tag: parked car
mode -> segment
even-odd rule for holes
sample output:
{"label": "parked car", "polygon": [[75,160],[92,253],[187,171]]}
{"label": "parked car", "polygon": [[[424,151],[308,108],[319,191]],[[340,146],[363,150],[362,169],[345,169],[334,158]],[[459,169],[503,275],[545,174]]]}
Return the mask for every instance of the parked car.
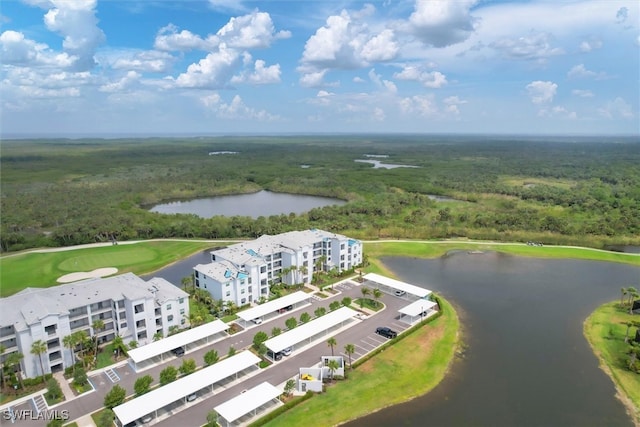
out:
{"label": "parked car", "polygon": [[278,361],[282,359],[283,357],[283,356],[282,352],[276,352],[274,356],[274,360]]}
{"label": "parked car", "polygon": [[175,356],[180,357],[184,355],[185,353],[184,347],[178,347],[172,350]]}
{"label": "parked car", "polygon": [[282,354],[285,356],[287,356],[291,355],[292,351],[292,349],[293,348],[289,347],[282,350]]}
{"label": "parked car", "polygon": [[197,394],[195,393],[188,395],[186,399],[188,403],[189,402],[193,401],[197,398]]}
{"label": "parked car", "polygon": [[149,423],[153,418],[154,417],[150,414],[146,415],[140,419],[142,423]]}
{"label": "parked car", "polygon": [[253,323],[257,325],[261,324],[263,322],[262,318],[256,318],[252,320]]}
{"label": "parked car", "polygon": [[397,337],[397,332],[390,329],[391,328],[385,327],[379,327],[376,329],[376,333],[387,338],[392,339]]}
{"label": "parked car", "polygon": [[393,293],[396,294],[394,295],[400,297],[405,295],[406,293],[406,292],[401,290],[397,290]]}

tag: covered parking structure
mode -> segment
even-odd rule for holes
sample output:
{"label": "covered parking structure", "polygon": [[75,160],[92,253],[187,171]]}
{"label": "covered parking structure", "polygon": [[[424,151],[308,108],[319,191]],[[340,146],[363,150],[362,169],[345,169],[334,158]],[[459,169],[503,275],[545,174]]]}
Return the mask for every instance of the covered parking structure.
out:
{"label": "covered parking structure", "polygon": [[282,405],[278,397],[283,392],[266,381],[244,392],[238,396],[214,407],[214,411],[220,416],[219,425],[228,427],[242,425],[258,414]]}
{"label": "covered parking structure", "polygon": [[400,309],[399,308],[400,316],[400,320],[410,324],[412,324],[418,321],[423,320],[433,315],[437,312],[437,303],[433,301],[423,299],[419,299]]}
{"label": "covered parking structure", "polygon": [[198,397],[214,391],[214,386],[218,383],[235,380],[242,372],[259,369],[257,365],[261,359],[249,351],[245,351],[202,369],[118,406],[112,409],[116,416],[116,423],[120,426],[126,426],[149,415],[153,418],[174,414],[185,408],[187,397],[194,394]]}
{"label": "covered parking structure", "polygon": [[273,359],[276,354],[281,352],[287,348],[292,348],[301,343],[308,344],[321,337],[327,334],[335,327],[344,325],[347,322],[353,320],[357,312],[347,307],[342,307],[336,310],[281,334],[268,340],[264,343],[269,351],[266,353]]}
{"label": "covered parking structure", "polygon": [[177,348],[182,347],[186,353],[216,341],[217,338],[222,338],[221,334],[229,328],[228,324],[218,319],[205,324],[159,340],[143,346],[127,351],[130,359],[130,364],[136,372],[146,369],[157,363],[163,362],[165,358],[171,355],[171,351]]}
{"label": "covered parking structure", "polygon": [[304,302],[308,303],[312,296],[302,291],[297,291],[297,292],[278,298],[237,313],[238,317],[241,321],[241,325],[246,327],[251,322],[255,319],[262,319],[270,314],[273,314],[275,318],[275,313],[281,310],[286,310],[290,306],[294,309],[303,305]]}
{"label": "covered parking structure", "polygon": [[385,292],[393,294],[397,291],[402,291],[407,298],[412,300],[418,298],[426,298],[433,292],[423,288],[390,278],[374,273],[368,273],[362,277],[368,281],[374,282],[379,285],[378,288]]}

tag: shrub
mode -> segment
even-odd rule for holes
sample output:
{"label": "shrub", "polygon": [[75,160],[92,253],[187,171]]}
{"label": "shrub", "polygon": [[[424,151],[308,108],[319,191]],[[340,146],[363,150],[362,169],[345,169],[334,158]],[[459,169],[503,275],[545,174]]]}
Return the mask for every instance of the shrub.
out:
{"label": "shrub", "polygon": [[47,382],[47,390],[48,388],[47,395],[48,399],[55,401],[61,398],[63,395],[62,391],[58,382],[55,378],[50,378]]}
{"label": "shrub", "polygon": [[105,396],[104,401],[104,406],[108,408],[108,409],[112,409],[117,406],[123,403],[125,399],[126,395],[126,390],[119,385],[115,385]]}
{"label": "shrub", "polygon": [[139,378],[135,381],[134,386],[134,390],[137,396],[139,396],[146,393],[150,390],[151,383],[153,382],[153,378],[149,375],[145,375],[145,376]]}
{"label": "shrub", "polygon": [[88,380],[86,372],[83,367],[78,367],[80,368],[77,368],[74,375],[73,376],[73,380],[74,384],[80,387],[82,387],[88,383]]}
{"label": "shrub", "polygon": [[161,386],[172,382],[176,380],[177,378],[178,371],[177,370],[174,366],[168,366],[160,372],[160,374],[159,381]]}
{"label": "shrub", "polygon": [[197,367],[194,359],[185,359],[182,364],[179,368],[180,373],[185,376],[195,372],[195,371]]}

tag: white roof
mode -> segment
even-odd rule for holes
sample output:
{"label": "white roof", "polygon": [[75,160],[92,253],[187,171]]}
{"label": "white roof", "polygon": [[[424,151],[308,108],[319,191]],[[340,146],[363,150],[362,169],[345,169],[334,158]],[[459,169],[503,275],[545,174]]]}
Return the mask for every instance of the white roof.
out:
{"label": "white roof", "polygon": [[229,326],[217,318],[215,321],[178,333],[151,343],[128,351],[129,357],[136,363],[149,359],[172,350],[226,330]]}
{"label": "white roof", "polygon": [[248,309],[237,313],[238,317],[246,321],[249,321],[258,318],[282,308],[304,301],[311,298],[311,295],[301,291],[297,291],[297,292],[290,294],[284,296],[257,306]]}
{"label": "white roof", "polygon": [[272,352],[276,353],[281,351],[330,328],[355,316],[357,312],[347,307],[343,307],[288,331],[266,341],[265,344]]}
{"label": "white roof", "polygon": [[430,309],[437,305],[437,303],[432,301],[419,299],[408,305],[400,309],[399,313],[414,317],[420,315],[421,313]]}
{"label": "white roof", "polygon": [[410,294],[423,298],[427,296],[432,293],[432,291],[413,285],[400,281],[393,279],[374,273],[369,273],[364,275],[364,279],[372,281],[395,289],[404,291]]}
{"label": "white roof", "polygon": [[121,423],[125,425],[195,392],[217,382],[258,363],[261,359],[249,351],[245,351],[179,379],[116,407],[112,409]]}
{"label": "white roof", "polygon": [[240,395],[213,408],[217,413],[229,423],[232,423],[249,412],[261,406],[278,397],[283,392],[266,381],[248,390]]}

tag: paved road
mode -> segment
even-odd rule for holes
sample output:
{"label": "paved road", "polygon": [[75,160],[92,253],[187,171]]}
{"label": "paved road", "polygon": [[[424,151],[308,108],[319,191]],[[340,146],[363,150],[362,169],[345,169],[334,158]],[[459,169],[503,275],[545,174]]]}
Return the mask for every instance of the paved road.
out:
{"label": "paved road", "polygon": [[[408,304],[409,301],[385,293],[381,300],[386,304],[386,308],[365,320],[351,322],[349,326],[322,338],[316,343],[294,351],[291,356],[285,357],[268,368],[240,381],[228,384],[224,390],[206,395],[189,404],[184,410],[154,424],[156,426],[199,426],[205,423],[207,413],[219,404],[236,396],[242,391],[265,381],[277,386],[285,382],[297,374],[300,367],[316,366],[322,355],[331,355],[331,350],[325,341],[331,336],[336,336],[337,346],[334,350],[336,355],[341,354],[348,360],[344,350],[345,344],[354,344],[357,352],[351,356],[353,362],[386,341],[386,339],[375,334],[375,327],[384,325],[401,332],[409,326],[397,320],[399,308]],[[284,323],[287,318],[294,316],[298,318],[303,311],[312,314],[319,307],[325,307],[328,312],[330,303],[348,296],[354,299],[361,296],[360,287],[356,282],[346,281],[334,288],[340,292],[323,300],[312,299],[310,304],[266,321],[259,325],[252,325],[245,330],[187,354],[183,358],[193,358],[198,365],[202,365],[204,354],[214,348],[221,357],[227,354],[231,346],[238,350],[245,349],[251,345],[255,334],[259,331],[265,331],[269,337],[274,326],[286,329]],[[133,384],[138,377],[148,374],[152,376],[157,384],[160,371],[170,365],[180,367],[182,358],[172,357],[165,362],[136,374],[128,364],[112,369],[116,376],[102,373],[89,377],[96,391],[55,407],[56,411],[68,410],[71,421],[103,407],[104,396],[116,383],[125,388],[128,395],[134,393]],[[13,424],[4,421],[2,425],[29,426],[46,426],[47,420],[20,420]],[[35,410],[33,402],[29,401],[17,406],[13,410]]]}

